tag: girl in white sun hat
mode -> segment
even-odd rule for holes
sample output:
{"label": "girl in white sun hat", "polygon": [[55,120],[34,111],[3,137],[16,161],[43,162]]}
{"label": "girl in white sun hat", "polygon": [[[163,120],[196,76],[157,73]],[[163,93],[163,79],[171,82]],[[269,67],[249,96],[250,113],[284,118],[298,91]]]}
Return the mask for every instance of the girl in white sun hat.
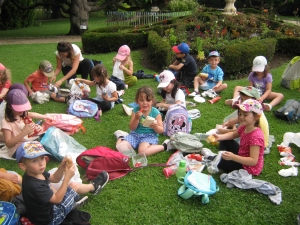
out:
{"label": "girl in white sun hat", "polygon": [[157,88],[161,88],[162,90],[161,89],[162,102],[157,103],[156,106],[160,111],[164,116],[170,106],[176,104],[180,104],[186,107],[185,95],[183,91],[180,88],[180,83],[176,80],[174,75],[171,71],[167,70],[164,70],[159,76],[159,82],[160,82]]}
{"label": "girl in white sun hat", "polygon": [[[260,101],[258,102],[263,102],[266,100],[270,101],[270,103],[263,103],[263,106],[264,110],[269,111],[275,106],[279,104],[283,99],[284,95],[280,93],[272,92],[272,82],[273,80],[267,64],[267,59],[263,56],[258,56],[254,58],[253,63],[252,71],[249,75],[248,78],[249,82],[249,86],[252,86],[259,90],[260,94],[260,98],[256,100]],[[244,87],[238,86],[234,89],[233,99],[237,98],[239,96],[239,92]]]}

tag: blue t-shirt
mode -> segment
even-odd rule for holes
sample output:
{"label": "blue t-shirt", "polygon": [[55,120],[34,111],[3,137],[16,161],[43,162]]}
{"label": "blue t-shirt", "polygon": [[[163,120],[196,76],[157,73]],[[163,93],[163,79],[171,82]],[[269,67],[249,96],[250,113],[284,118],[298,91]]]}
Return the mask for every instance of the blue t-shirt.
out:
{"label": "blue t-shirt", "polygon": [[[139,123],[135,131],[136,133],[143,134],[156,133],[153,128],[148,127],[144,127],[142,124],[145,119],[144,114],[140,119]],[[159,110],[157,108],[153,107],[152,108],[149,114],[147,115],[152,117],[155,118],[156,118],[158,114],[160,114]],[[135,107],[133,111],[135,113],[139,111],[140,109],[139,105],[138,107]]]}
{"label": "blue t-shirt", "polygon": [[218,65],[216,68],[217,69],[212,70],[209,64],[205,66],[202,70],[203,73],[207,73],[209,75],[207,79],[207,82],[214,82],[216,83],[220,81],[223,81],[224,72],[223,71]]}

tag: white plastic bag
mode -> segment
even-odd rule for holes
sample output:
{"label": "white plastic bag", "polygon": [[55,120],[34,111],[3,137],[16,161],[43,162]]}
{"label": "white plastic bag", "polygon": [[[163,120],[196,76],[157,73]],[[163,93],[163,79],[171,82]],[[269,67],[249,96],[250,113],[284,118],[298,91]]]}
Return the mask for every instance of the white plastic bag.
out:
{"label": "white plastic bag", "polygon": [[81,88],[76,84],[75,79],[71,79],[69,82],[69,83],[71,86],[70,93],[70,97],[68,103],[69,105],[73,103],[75,100],[89,97],[90,93],[90,88],[87,84],[81,83],[80,84]]}
{"label": "white plastic bag", "polygon": [[[77,166],[76,164],[75,175],[71,178],[69,183],[74,182],[76,182],[82,184],[82,179],[80,178],[80,174],[78,170]],[[56,183],[51,183],[52,186],[57,190],[59,189],[61,185],[64,178],[64,176],[63,176],[60,182]],[[48,171],[51,174],[55,173],[55,172],[58,168],[56,167]],[[75,162],[77,161],[72,161]]]}
{"label": "white plastic bag", "polygon": [[42,104],[49,101],[50,97],[50,95],[46,93],[43,93],[39,91],[37,91],[31,96],[34,101],[40,104]]}
{"label": "white plastic bag", "polygon": [[298,146],[299,148],[300,146],[300,132],[298,133],[286,132],[283,137],[283,142],[279,145],[285,146],[289,146],[290,143],[292,143]]}

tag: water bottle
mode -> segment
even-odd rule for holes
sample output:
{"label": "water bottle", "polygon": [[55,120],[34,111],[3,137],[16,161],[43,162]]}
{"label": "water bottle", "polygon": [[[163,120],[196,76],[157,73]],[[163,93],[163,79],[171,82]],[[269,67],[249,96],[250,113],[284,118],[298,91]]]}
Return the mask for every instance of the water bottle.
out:
{"label": "water bottle", "polygon": [[186,173],[186,161],[182,160],[181,160],[178,167],[176,174],[177,179],[183,179],[185,177]]}

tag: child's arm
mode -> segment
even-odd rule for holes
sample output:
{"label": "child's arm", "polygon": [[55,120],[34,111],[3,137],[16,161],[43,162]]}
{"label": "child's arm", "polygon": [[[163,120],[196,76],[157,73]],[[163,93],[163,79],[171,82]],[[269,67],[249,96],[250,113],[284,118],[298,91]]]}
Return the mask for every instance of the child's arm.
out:
{"label": "child's arm", "polygon": [[157,120],[151,124],[150,127],[158,134],[159,134],[163,133],[164,129],[163,127],[161,114],[158,114],[155,119]]}
{"label": "child's arm", "polygon": [[250,155],[249,157],[245,157],[237,155],[231,152],[227,152],[227,151],[222,154],[222,158],[226,160],[231,160],[235,161],[244,165],[253,166],[255,166],[257,163],[259,157],[259,153],[260,147],[258,146],[251,146],[250,149]]}
{"label": "child's arm", "polygon": [[226,140],[232,140],[240,136],[237,130],[234,130],[234,131],[223,134],[214,134],[212,135],[216,138],[216,142]]}
{"label": "child's arm", "polygon": [[87,84],[89,86],[94,86],[97,84],[93,81],[92,81],[80,78],[76,78],[77,81]]}
{"label": "child's arm", "polygon": [[[67,167],[66,169],[65,176],[60,187],[57,191],[58,192],[53,193],[53,194],[50,200],[48,201],[55,204],[59,204],[65,196],[66,192],[70,179],[74,176],[75,172],[75,166],[73,163],[73,166],[68,169]],[[51,175],[50,176],[51,178]]]}
{"label": "child's arm", "polygon": [[140,119],[142,115],[142,113],[143,112],[139,111],[135,113],[133,112],[132,111],[131,119],[129,125],[130,130],[135,130],[137,127],[139,123]]}
{"label": "child's arm", "polygon": [[13,147],[14,146],[18,143],[21,142],[24,137],[35,130],[35,124],[33,123],[29,124],[27,124],[20,133],[16,136],[12,136],[12,132],[10,130],[6,129],[2,129],[2,131],[4,138],[5,145],[9,148]]}
{"label": "child's arm", "polygon": [[10,173],[0,172],[0,179],[5,179],[17,184],[21,182],[19,181],[22,179],[20,179],[18,174]]}
{"label": "child's arm", "polygon": [[180,70],[184,65],[183,63],[180,63],[176,65],[174,64],[169,65],[169,68],[172,69],[176,70]]}
{"label": "child's arm", "polygon": [[123,63],[120,65],[120,69],[121,69],[128,75],[132,76],[133,72],[133,64],[132,60],[129,60],[128,62],[129,68],[127,69]]}
{"label": "child's arm", "polygon": [[9,90],[8,88],[3,88],[0,94],[0,99],[4,99],[4,98]]}
{"label": "child's arm", "polygon": [[[75,55],[74,60],[72,64],[72,69],[65,75],[60,79],[57,82],[56,80],[55,86],[59,87],[64,81],[72,77],[76,72],[78,68],[79,64],[79,60],[80,54],[76,54],[78,55]],[[55,75],[57,75],[56,73],[56,69],[55,71]],[[60,58],[60,63],[62,63],[61,60]]]}
{"label": "child's arm", "polygon": [[226,126],[227,127],[231,127],[235,126],[238,122],[238,117],[235,118],[231,119],[230,119],[221,125],[223,125],[225,127]]}
{"label": "child's arm", "polygon": [[62,177],[63,177],[66,166],[66,158],[64,158],[60,164],[58,168],[55,172],[56,173],[50,174],[49,181],[53,183],[59,183],[57,182],[61,181]]}
{"label": "child's arm", "polygon": [[34,93],[29,84],[32,83],[28,81],[28,78],[30,77],[27,77],[24,82],[24,85],[28,91],[29,96],[33,95],[31,94]]}
{"label": "child's arm", "polygon": [[102,94],[102,98],[105,100],[110,102],[114,102],[118,100],[118,95],[116,91],[115,90],[112,94],[112,96],[110,97],[106,94]]}
{"label": "child's arm", "polygon": [[32,112],[28,112],[28,116],[32,118],[39,119],[47,119],[51,120],[56,119],[50,115],[38,114],[40,113]]}
{"label": "child's arm", "polygon": [[257,100],[261,102],[262,102],[268,97],[271,92],[272,88],[272,83],[270,82],[271,83],[267,83],[266,86],[266,90],[262,96]]}

